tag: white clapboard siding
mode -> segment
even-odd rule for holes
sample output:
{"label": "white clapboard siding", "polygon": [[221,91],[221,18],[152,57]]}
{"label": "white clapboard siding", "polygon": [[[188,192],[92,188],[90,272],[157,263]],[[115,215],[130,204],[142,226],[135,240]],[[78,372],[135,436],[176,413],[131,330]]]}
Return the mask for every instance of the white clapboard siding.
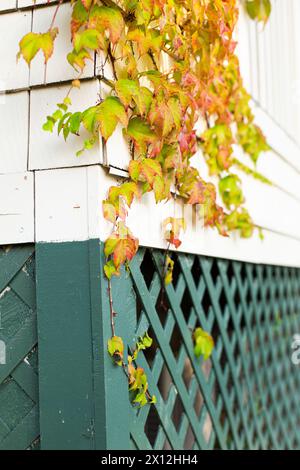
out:
{"label": "white clapboard siding", "polygon": [[32,15],[31,11],[22,11],[18,12],[0,14],[0,30],[1,34],[0,49],[0,61],[1,65],[0,72],[0,91],[23,88],[27,88],[29,84],[29,68],[25,61],[21,58],[17,64],[16,56],[18,52],[20,39],[31,30],[31,19]]}
{"label": "white clapboard siding", "polygon": [[[62,134],[58,137],[56,128],[52,133],[47,132],[42,129],[42,125],[45,121],[46,116],[52,114],[57,108],[57,103],[61,102],[68,93],[69,87],[65,86],[58,87],[54,86],[31,91],[30,106],[30,135],[29,158],[29,170],[79,166],[98,163],[102,163],[102,150],[97,143],[92,150],[86,151],[80,156],[76,156],[76,152],[83,147],[84,140],[89,135],[83,131],[80,137],[72,135],[69,136],[67,142],[64,141]],[[81,111],[95,104],[98,98],[99,88],[98,80],[91,81],[83,82],[80,89],[73,89],[71,94],[72,104],[71,111]]]}
{"label": "white clapboard siding", "polygon": [[276,124],[272,118],[260,107],[256,106],[254,109],[255,118],[255,122],[260,126],[264,133],[267,138],[269,144],[289,165],[293,167],[300,172],[300,148],[298,144],[285,132],[283,128]]}
{"label": "white clapboard siding", "polygon": [[[46,79],[48,84],[54,82],[69,80],[76,78],[78,74],[68,62],[66,57],[68,53],[72,51],[70,27],[71,5],[67,3],[60,6],[55,21],[55,27],[58,27],[59,32],[55,42],[54,52],[50,60],[48,61]],[[52,6],[48,8],[38,8],[33,11],[33,21],[32,30],[35,32],[43,32],[47,31],[50,25],[56,6]],[[43,55],[39,54],[32,63],[31,67],[30,80],[30,85],[44,84],[44,76],[45,68]],[[82,78],[94,76],[94,61],[89,60],[82,76]]]}
{"label": "white clapboard siding", "polygon": [[0,3],[0,11],[12,10],[16,8],[17,4],[17,0],[1,0]]}
{"label": "white clapboard siding", "polygon": [[[18,8],[29,7],[33,5],[33,0],[17,0],[17,2]],[[35,5],[43,5],[48,3],[48,0],[36,0],[35,3]],[[49,4],[50,3],[52,3],[58,0],[50,0]]]}
{"label": "white clapboard siding", "polygon": [[300,63],[299,44],[300,34],[299,29],[300,9],[299,0],[272,0],[272,12],[268,22],[265,26],[249,20],[242,6],[241,8],[237,39],[239,40],[238,54],[240,58],[242,74],[245,79],[245,84],[255,100],[264,111],[293,139],[300,145],[299,131],[300,127],[299,111],[300,105]]}
{"label": "white clapboard siding", "polygon": [[[0,61],[5,64],[0,73],[0,90],[9,90],[9,94],[0,94],[0,137],[2,144],[0,164],[0,244],[39,241],[67,241],[99,238],[104,241],[113,228],[103,217],[101,204],[110,186],[124,181],[130,158],[128,148],[120,127],[108,142],[104,153],[101,145],[79,157],[75,154],[83,145],[83,137],[70,136],[67,143],[59,136],[42,131],[42,125],[47,115],[52,114],[68,92],[69,84],[58,84],[72,79],[76,76],[64,57],[71,47],[68,25],[69,4],[65,3],[59,11],[56,23],[60,30],[54,54],[48,65],[46,86],[44,82],[44,70],[42,53],[34,60],[30,72],[24,61],[15,62],[19,39],[31,29],[36,32],[45,31],[49,26],[56,5],[39,8],[46,0],[38,0],[36,9],[27,9],[32,6],[31,0],[18,0],[17,7],[26,9],[8,13],[7,9],[16,8],[16,1],[0,0],[0,29],[6,39],[0,45]],[[262,155],[256,168],[275,184],[271,188],[235,169],[243,181],[246,204],[256,224],[264,227],[264,241],[260,239],[257,231],[251,239],[245,240],[234,234],[227,238],[221,237],[215,229],[204,229],[192,208],[184,206],[179,199],[156,205],[152,194],[145,195],[142,200],[133,204],[128,216],[128,225],[139,239],[140,245],[167,248],[163,240],[162,223],[168,216],[185,217],[188,228],[182,236],[181,251],[261,263],[300,266],[300,187],[299,183],[300,165],[299,136],[300,96],[300,61],[297,57],[300,45],[300,33],[299,29],[300,7],[298,0],[273,0],[273,13],[269,23],[264,27],[248,20],[242,12],[237,35],[240,44],[238,50],[245,84],[253,96],[253,107],[257,122],[262,128],[273,150]],[[72,111],[82,110],[96,103],[110,91],[94,78],[81,83],[81,89],[72,91]],[[208,174],[208,169],[202,156],[198,154],[191,160],[204,178],[214,180]],[[234,154],[243,162],[251,166],[248,157],[237,147]],[[94,67],[91,63],[84,77],[94,77]],[[96,75],[102,73],[100,59],[96,65]],[[106,63],[104,73],[110,79],[111,71]]]}
{"label": "white clapboard siding", "polygon": [[34,242],[34,174],[29,172],[0,175],[0,245],[9,244]]}
{"label": "white clapboard siding", "polygon": [[66,169],[50,170],[36,172],[35,187],[36,211],[36,241],[62,241],[85,240],[91,238],[98,238],[100,233],[100,223],[101,203],[99,187],[99,166],[92,167],[70,168]]}
{"label": "white clapboard siding", "polygon": [[3,95],[0,104],[0,140],[1,144],[0,157],[0,174],[23,172],[27,170],[28,148],[29,105],[29,94],[25,90],[25,92]]}

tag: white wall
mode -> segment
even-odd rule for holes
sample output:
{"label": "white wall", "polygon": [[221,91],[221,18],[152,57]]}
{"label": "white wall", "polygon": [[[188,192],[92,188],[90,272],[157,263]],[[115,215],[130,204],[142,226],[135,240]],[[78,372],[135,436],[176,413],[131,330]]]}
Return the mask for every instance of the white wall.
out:
{"label": "white wall", "polygon": [[[76,152],[81,146],[80,138],[72,137],[66,145],[62,139],[42,131],[41,126],[45,117],[64,96],[75,74],[64,58],[70,47],[68,25],[69,3],[64,4],[58,15],[59,34],[54,55],[48,64],[47,85],[43,85],[43,69],[42,58],[34,61],[30,70],[22,60],[17,65],[15,60],[19,39],[33,27],[34,32],[46,29],[54,6],[30,9],[31,0],[18,0],[18,10],[15,0],[0,0],[0,31],[6,39],[0,42],[0,89],[8,92],[0,95],[0,136],[1,140],[0,165],[0,244],[41,241],[82,240],[99,236],[103,241],[112,228],[101,217],[101,203],[109,186],[126,175],[129,156],[120,132],[110,140],[104,160],[101,146],[76,158]],[[300,81],[300,43],[297,25],[300,20],[300,8],[298,0],[275,0],[272,19],[265,29],[252,23],[242,15],[238,33],[240,41],[239,52],[245,81],[254,97],[255,114],[273,149],[262,156],[258,163],[258,169],[276,184],[271,188],[242,174],[248,207],[255,223],[264,228],[265,240],[261,241],[256,233],[250,240],[242,240],[234,235],[227,239],[220,237],[214,230],[199,228],[195,230],[193,213],[187,213],[188,226],[181,249],[185,251],[257,262],[300,266],[300,178],[299,117],[300,103],[293,94]],[[149,194],[142,203],[135,204],[129,216],[129,224],[143,245],[163,247],[161,223],[166,216],[173,215],[174,209],[172,203],[155,205]],[[72,96],[74,110],[93,104],[102,88],[95,77],[94,65],[86,70],[81,90],[75,90]],[[199,154],[195,158],[204,177],[210,178]],[[104,161],[110,168],[110,175],[101,165]],[[184,209],[177,203],[176,212],[180,215]],[[246,158],[239,152],[239,159]],[[279,22],[278,17],[285,19]]]}

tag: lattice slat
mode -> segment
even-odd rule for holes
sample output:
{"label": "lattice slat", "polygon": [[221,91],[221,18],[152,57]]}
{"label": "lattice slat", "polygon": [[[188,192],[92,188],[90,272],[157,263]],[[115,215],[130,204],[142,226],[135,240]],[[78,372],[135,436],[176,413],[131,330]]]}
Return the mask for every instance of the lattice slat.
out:
{"label": "lattice slat", "polygon": [[[131,431],[133,448],[151,449],[261,449],[300,448],[300,379],[297,368],[291,361],[291,345],[293,334],[300,332],[300,270],[280,267],[266,266],[181,254],[173,255],[176,259],[173,282],[164,289],[161,278],[163,270],[163,254],[157,250],[141,249],[131,265],[130,281],[136,301],[136,322],[131,337],[135,338],[148,328],[154,340],[153,350],[140,355],[139,364],[147,373],[151,392],[157,396],[156,406],[132,410]],[[198,325],[213,334],[215,346],[211,359],[205,362],[195,358],[193,353],[192,332]]]}
{"label": "lattice slat", "polygon": [[32,246],[25,246],[21,247],[0,248],[0,285],[1,289],[0,300],[1,321],[0,338],[6,345],[7,355],[6,364],[0,366],[0,449],[34,449],[39,447],[39,416],[38,393],[37,356],[36,307],[36,301],[34,271],[34,250]]}

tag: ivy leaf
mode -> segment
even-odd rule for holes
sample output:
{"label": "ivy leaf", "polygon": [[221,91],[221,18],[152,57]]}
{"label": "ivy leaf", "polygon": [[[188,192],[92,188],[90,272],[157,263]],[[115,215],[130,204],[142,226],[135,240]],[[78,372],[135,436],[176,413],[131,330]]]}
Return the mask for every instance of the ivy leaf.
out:
{"label": "ivy leaf", "polygon": [[106,257],[111,256],[115,266],[117,271],[121,265],[125,263],[125,261],[130,261],[136,253],[138,248],[138,241],[131,233],[129,229],[125,226],[123,222],[118,222],[116,229],[110,237],[106,241],[104,247],[104,252]]}
{"label": "ivy leaf", "polygon": [[156,135],[151,129],[147,122],[138,117],[135,117],[130,119],[126,132],[128,136],[132,138],[137,144],[142,145],[152,143],[156,140]]}
{"label": "ivy leaf", "polygon": [[169,257],[171,256],[167,256],[166,259],[165,265],[165,269],[166,273],[165,272],[165,277],[164,281],[166,286],[172,283],[173,279],[173,277],[174,261]]}
{"label": "ivy leaf", "polygon": [[127,126],[128,120],[126,112],[123,105],[118,98],[110,96],[112,97],[108,97],[97,107],[96,118],[99,123],[100,131],[106,142],[113,133],[119,121],[125,126]]}
{"label": "ivy leaf", "polygon": [[140,407],[147,405],[148,401],[146,395],[147,394],[143,391],[142,391],[138,393],[137,394],[134,400],[133,399],[133,403],[136,403],[140,405]]}
{"label": "ivy leaf", "polygon": [[265,23],[267,22],[271,13],[271,4],[270,0],[246,0],[246,8],[247,12],[251,19],[256,19],[257,21],[261,21]]}
{"label": "ivy leaf", "polygon": [[129,173],[133,181],[137,182],[138,181],[147,182],[150,187],[154,189],[156,200],[161,200],[164,196],[164,186],[165,184],[162,178],[162,170],[161,166],[159,162],[150,158],[146,158],[139,161],[131,160],[129,167]]}
{"label": "ivy leaf", "polygon": [[205,332],[202,328],[198,327],[194,332],[193,336],[194,338],[194,353],[196,357],[198,357],[203,356],[204,360],[207,360],[210,356],[212,352],[214,347],[214,343],[213,339],[209,333]]}
{"label": "ivy leaf", "polygon": [[82,3],[86,10],[90,10],[89,9],[93,3],[95,1],[93,0],[81,0]]}
{"label": "ivy leaf", "polygon": [[124,346],[122,338],[117,336],[114,336],[108,340],[108,351],[110,355],[113,359],[116,364],[118,365],[122,365],[123,354],[124,350]]}
{"label": "ivy leaf", "polygon": [[32,32],[25,35],[21,40],[19,44],[20,48],[19,52],[17,56],[18,60],[22,56],[27,63],[29,65],[38,52],[39,52],[41,49],[44,55],[45,62],[46,64],[53,53],[54,43],[56,37],[59,29],[55,28],[45,33],[34,33]]}
{"label": "ivy leaf", "polygon": [[109,260],[104,266],[104,272],[107,278],[110,279],[111,279],[113,275],[119,276],[120,275],[120,271],[116,268],[112,260]]}
{"label": "ivy leaf", "polygon": [[240,232],[240,236],[243,238],[249,238],[252,236],[254,228],[253,222],[248,212],[245,208],[239,209],[241,210],[236,209],[229,214],[225,215],[225,222],[228,228],[228,230],[232,231],[236,230]]}
{"label": "ivy leaf", "polygon": [[219,181],[219,189],[222,199],[228,209],[232,206],[238,207],[243,201],[243,194],[240,185],[241,181],[237,175],[230,174]]}
{"label": "ivy leaf", "polygon": [[83,49],[87,49],[96,50],[100,48],[103,41],[103,39],[100,33],[95,29],[90,28],[79,32],[75,33],[74,38],[74,49],[77,54]]}
{"label": "ivy leaf", "polygon": [[124,198],[124,199],[129,208],[130,207],[132,203],[134,196],[139,196],[139,192],[137,184],[134,182],[126,182],[119,186],[113,186],[109,189],[108,200],[109,203],[112,204],[116,211],[117,215],[119,215],[118,206],[120,197]]}
{"label": "ivy leaf", "polygon": [[124,21],[122,15],[118,9],[116,8],[95,5],[91,10],[89,17],[89,27],[94,28],[105,38],[104,32],[108,31],[110,40],[112,44],[116,44],[120,38],[125,26]]}
{"label": "ivy leaf", "polygon": [[[137,351],[144,350],[150,347],[152,347],[151,346],[153,342],[152,338],[148,335],[148,332],[146,332],[143,337],[141,337],[139,341],[138,340],[136,347],[137,345]],[[136,354],[135,358],[135,360],[137,356]]]}
{"label": "ivy leaf", "polygon": [[110,201],[104,200],[102,204],[103,210],[103,214],[105,218],[105,219],[114,224],[116,220],[117,214],[116,208],[114,206]]}
{"label": "ivy leaf", "polygon": [[86,49],[82,49],[77,52],[75,49],[72,52],[68,53],[67,58],[68,61],[73,68],[78,71],[83,71],[86,65],[85,61],[88,60],[92,60],[92,58],[90,54]]}
{"label": "ivy leaf", "polygon": [[74,35],[87,20],[88,18],[88,12],[84,5],[83,4],[82,0],[77,0],[74,4],[72,12],[71,25],[71,30],[72,40],[74,36]]}
{"label": "ivy leaf", "polygon": [[157,399],[155,395],[154,394],[151,398],[150,404],[156,404],[157,403]]}
{"label": "ivy leaf", "polygon": [[97,106],[92,106],[85,110],[82,114],[82,120],[83,124],[87,130],[88,132],[93,133],[95,132],[95,130],[97,122],[96,116],[97,114]]}
{"label": "ivy leaf", "polygon": [[180,218],[168,217],[163,223],[164,229],[165,227],[165,232],[164,236],[167,241],[175,246],[175,248],[178,248],[181,244],[179,237],[181,231],[186,229],[186,223],[184,218]]}
{"label": "ivy leaf", "polygon": [[76,112],[72,114],[69,119],[68,122],[69,129],[72,134],[78,134],[81,123],[82,113],[80,112]]}
{"label": "ivy leaf", "polygon": [[133,98],[137,99],[139,97],[140,89],[138,81],[129,79],[120,79],[116,82],[115,87],[115,89],[121,101],[124,105],[126,107],[128,107],[131,103]]}
{"label": "ivy leaf", "polygon": [[117,268],[126,261],[130,261],[136,253],[137,249],[136,243],[134,239],[130,238],[126,238],[124,239],[119,239],[114,251],[113,258],[114,263]]}

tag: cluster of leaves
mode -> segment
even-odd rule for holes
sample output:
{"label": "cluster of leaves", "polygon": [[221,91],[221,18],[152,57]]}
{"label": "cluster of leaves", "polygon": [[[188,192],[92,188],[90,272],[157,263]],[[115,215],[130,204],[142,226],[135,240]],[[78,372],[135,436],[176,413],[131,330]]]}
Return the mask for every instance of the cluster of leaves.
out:
{"label": "cluster of leaves", "polygon": [[[235,50],[234,30],[238,17],[238,0],[71,0],[72,10],[70,21],[72,49],[67,56],[68,63],[80,74],[71,87],[80,87],[80,77],[87,63],[97,54],[104,65],[99,77],[110,91],[90,108],[74,112],[70,111],[71,100],[69,94],[43,125],[45,131],[53,132],[54,128],[67,140],[70,134],[80,135],[84,129],[89,135],[78,154],[93,147],[102,138],[106,141],[112,136],[118,126],[122,126],[130,151],[129,178],[122,184],[111,187],[103,204],[103,215],[113,226],[112,233],[106,241],[104,250],[107,261],[104,270],[109,283],[112,276],[120,274],[120,267],[127,264],[137,252],[138,242],[126,224],[127,213],[134,200],[149,192],[153,192],[156,202],[174,200],[178,197],[191,206],[201,206],[205,225],[217,229],[222,236],[228,236],[230,231],[238,231],[242,237],[251,237],[255,225],[245,207],[241,181],[234,171],[236,167],[254,177],[271,183],[254,170],[260,154],[269,149],[262,131],[255,125],[249,102],[250,98],[244,87]],[[139,351],[151,346],[152,341],[147,334],[139,340],[133,353],[129,355],[125,365],[123,339],[114,333],[108,344],[108,351],[115,363],[126,371],[134,403],[142,406],[156,400],[148,392],[147,378],[143,369],[135,365]],[[59,0],[48,30],[42,33],[30,32],[21,39],[18,57],[22,57],[29,64],[41,50],[46,64],[53,53],[54,43],[58,33],[55,23],[56,14],[63,0]],[[166,241],[177,248],[181,245],[180,235],[186,228],[185,219],[170,217],[163,223]],[[252,19],[266,23],[271,11],[270,0],[244,0],[246,10]],[[198,327],[193,334],[195,355],[209,358],[213,348],[213,338]],[[218,184],[206,182],[191,161],[195,154],[206,161],[211,175],[217,178]],[[234,144],[240,145],[249,158],[252,168],[237,160],[234,155]],[[165,283],[171,283],[174,262],[168,254],[165,261]],[[218,194],[223,202],[222,207],[217,201]],[[105,77],[107,69],[113,78]]]}
{"label": "cluster of leaves", "polygon": [[[269,149],[261,130],[255,125],[249,103],[250,97],[244,88],[235,51],[236,44],[233,34],[238,17],[238,0],[72,0],[72,13],[70,21],[72,48],[67,57],[68,62],[81,74],[89,60],[97,53],[104,62],[104,72],[109,67],[114,79],[108,79],[103,72],[100,77],[111,91],[91,108],[71,113],[68,108],[71,103],[69,96],[47,120],[43,129],[52,132],[55,126],[66,140],[70,134],[80,135],[83,128],[90,134],[81,151],[89,149],[102,137],[106,141],[112,136],[117,126],[121,126],[128,141],[132,159],[129,166],[129,180],[121,185],[110,188],[107,199],[103,203],[103,216],[113,224],[113,232],[105,244],[106,261],[105,272],[108,278],[119,274],[121,265],[131,260],[138,248],[138,242],[126,225],[127,213],[134,199],[152,190],[157,202],[169,200],[178,196],[188,204],[203,206],[202,214],[206,226],[214,227],[224,236],[237,229],[242,237],[251,237],[254,227],[251,217],[243,206],[244,199],[240,180],[233,171],[237,164],[242,171],[248,167],[238,162],[234,156],[233,144],[239,144],[255,166],[260,153]],[[21,40],[19,53],[29,65],[39,50],[43,52],[46,63],[51,56],[58,31],[53,18],[46,33],[29,33]],[[245,0],[245,7],[252,19],[266,22],[271,10],[269,0]],[[200,148],[211,173],[220,180],[218,186],[204,180],[190,161]],[[185,222],[179,219],[169,218],[165,223],[166,241],[177,248],[180,244],[179,232],[185,228]],[[217,190],[225,204],[221,207],[217,202]],[[255,176],[255,168],[247,172]],[[76,79],[73,86],[80,86]]]}
{"label": "cluster of leaves", "polygon": [[147,404],[152,404],[156,403],[156,397],[150,395],[148,388],[148,381],[147,376],[143,368],[137,366],[136,363],[139,352],[151,347],[153,341],[146,332],[137,342],[134,351],[127,358],[127,365],[124,361],[124,344],[122,338],[114,335],[108,342],[108,351],[113,360],[116,365],[123,367],[124,370],[128,379],[129,389],[133,396],[132,403],[141,407]]}

